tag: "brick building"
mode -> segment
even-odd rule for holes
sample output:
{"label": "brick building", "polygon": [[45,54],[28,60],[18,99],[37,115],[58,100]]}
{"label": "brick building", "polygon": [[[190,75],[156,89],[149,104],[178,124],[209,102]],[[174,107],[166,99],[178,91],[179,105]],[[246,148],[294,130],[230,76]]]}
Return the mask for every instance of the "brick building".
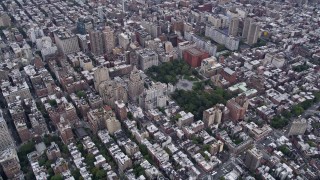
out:
{"label": "brick building", "polygon": [[237,81],[237,76],[236,72],[232,70],[229,68],[224,68],[221,73],[222,77],[230,83],[233,84]]}
{"label": "brick building", "polygon": [[243,94],[235,98],[233,98],[227,101],[227,108],[229,109],[230,113],[230,118],[235,121],[242,120],[244,119],[245,113],[248,108],[249,101],[245,94]]}
{"label": "brick building", "polygon": [[197,67],[201,66],[201,61],[204,59],[209,57],[209,54],[206,52],[196,48],[192,48],[185,50],[183,53],[183,57],[186,62],[192,67]]}
{"label": "brick building", "polygon": [[122,120],[122,121],[126,119],[127,119],[127,109],[124,103],[122,102],[120,102],[116,101],[115,104],[115,111],[117,119]]}

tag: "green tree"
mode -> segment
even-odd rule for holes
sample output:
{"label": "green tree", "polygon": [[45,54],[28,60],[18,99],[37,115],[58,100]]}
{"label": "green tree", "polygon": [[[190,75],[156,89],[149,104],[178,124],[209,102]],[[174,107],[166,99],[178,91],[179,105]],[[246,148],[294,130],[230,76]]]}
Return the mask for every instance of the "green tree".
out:
{"label": "green tree", "polygon": [[137,178],[138,176],[139,178],[139,176],[144,174],[145,170],[139,165],[134,165],[133,168],[133,172]]}
{"label": "green tree", "polygon": [[282,116],[288,119],[292,117],[292,114],[287,110],[286,110],[282,112]]}
{"label": "green tree", "polygon": [[93,167],[95,166],[91,167],[90,172],[91,174],[95,176],[96,174],[99,170],[99,168],[97,167]]}
{"label": "green tree", "polygon": [[291,152],[287,146],[285,145],[283,145],[278,148],[279,150],[280,151],[284,154],[288,156],[289,156]]}
{"label": "green tree", "polygon": [[34,173],[30,170],[31,171],[28,171],[25,175],[25,179],[27,180],[31,180],[35,179]]}
{"label": "green tree", "polygon": [[281,117],[281,116],[277,116],[272,119],[270,124],[273,128],[280,129],[284,127],[288,124],[288,120],[284,118]]}
{"label": "green tree", "polygon": [[48,160],[46,155],[44,155],[40,157],[38,161],[40,166],[46,165],[45,164],[47,160]]}
{"label": "green tree", "polygon": [[26,143],[21,146],[20,147],[17,154],[20,161],[20,166],[21,164],[22,170],[25,174],[26,173],[28,172],[30,168],[28,167],[30,167],[29,162],[27,157],[27,153],[28,154],[34,151],[35,151],[35,145],[33,141],[30,141]]}
{"label": "green tree", "polygon": [[210,145],[209,144],[205,144],[204,146],[203,144],[202,150],[204,151],[208,151],[209,153],[210,149]]}
{"label": "green tree", "polygon": [[225,104],[227,100],[235,96],[234,95],[227,92],[221,88],[216,88],[212,90],[204,91],[204,88],[206,84],[211,84],[208,82],[196,82],[198,83],[194,83],[194,86],[192,91],[177,90],[172,94],[172,97],[183,110],[193,113],[195,117],[195,119],[202,119],[203,111],[213,106],[218,103],[220,103]]}
{"label": "green tree", "polygon": [[80,178],[81,176],[80,171],[78,169],[74,169],[76,170],[72,171],[71,175],[72,173],[72,175],[76,180]]}
{"label": "green tree", "polygon": [[304,111],[303,107],[300,106],[300,105],[297,105],[293,106],[291,111],[294,115],[294,116],[298,117],[297,116],[301,115]]}
{"label": "green tree", "polygon": [[78,97],[81,98],[86,98],[86,93],[83,91],[78,91],[77,94]]}
{"label": "green tree", "polygon": [[181,60],[178,60],[169,62],[165,63],[162,63],[162,64],[158,66],[154,66],[148,69],[146,73],[149,77],[156,81],[167,83],[176,84],[178,81],[178,77],[183,76],[190,76],[191,74],[191,69],[190,67],[185,61]]}
{"label": "green tree", "polygon": [[315,92],[317,93],[314,93],[315,98],[314,99],[315,102],[319,102],[320,100],[320,92]]}
{"label": "green tree", "polygon": [[191,137],[193,143],[196,144],[203,144],[203,139],[201,137],[194,135]]}
{"label": "green tree", "polygon": [[84,148],[82,143],[78,143],[77,145],[77,149],[82,153],[84,152]]}
{"label": "green tree", "polygon": [[133,116],[131,112],[129,111],[127,114],[128,119],[132,120],[133,118]]}
{"label": "green tree", "polygon": [[52,161],[51,160],[47,160],[44,165],[45,165],[45,166],[47,169],[51,167]]}
{"label": "green tree", "polygon": [[105,171],[101,169],[99,170],[95,173],[95,178],[98,179],[105,179],[107,175]]}
{"label": "green tree", "polygon": [[95,161],[95,159],[94,155],[90,154],[87,154],[85,158],[86,163],[90,166],[93,166]]}
{"label": "green tree", "polygon": [[139,146],[140,151],[143,156],[148,155],[148,150],[146,145],[142,144],[140,145]]}
{"label": "green tree", "polygon": [[58,174],[53,176],[49,179],[52,180],[63,180],[63,179],[62,175]]}
{"label": "green tree", "polygon": [[48,102],[51,106],[56,107],[57,107],[57,101],[54,99],[50,100]]}
{"label": "green tree", "polygon": [[175,114],[177,115],[173,116],[173,119],[175,122],[178,121],[179,118],[181,118],[181,115],[179,114]]}
{"label": "green tree", "polygon": [[313,102],[312,100],[307,100],[301,103],[300,104],[301,107],[305,110],[306,110],[312,106]]}
{"label": "green tree", "polygon": [[67,145],[63,144],[61,149],[62,153],[67,154],[69,154],[69,151]]}

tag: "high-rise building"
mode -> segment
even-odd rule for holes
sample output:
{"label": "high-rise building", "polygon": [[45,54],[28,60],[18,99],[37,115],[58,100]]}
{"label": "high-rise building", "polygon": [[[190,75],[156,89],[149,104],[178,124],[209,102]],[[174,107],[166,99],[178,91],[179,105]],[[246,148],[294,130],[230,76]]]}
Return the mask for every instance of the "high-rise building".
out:
{"label": "high-rise building", "polygon": [[168,93],[169,95],[172,91],[173,93],[173,87],[171,84],[167,84],[158,82],[157,83],[153,83],[148,89],[144,89],[142,94],[139,97],[139,106],[147,110],[149,109],[153,109],[157,107],[165,107],[168,99]]}
{"label": "high-rise building", "polygon": [[154,51],[150,49],[140,49],[142,50],[138,50],[137,53],[139,58],[139,62],[140,68],[141,70],[145,70],[151,67],[152,66],[158,66],[159,62],[158,58],[158,54]]}
{"label": "high-rise building", "polygon": [[77,25],[77,31],[78,33],[83,35],[87,33],[86,32],[85,23],[83,18],[78,18]]}
{"label": "high-rise building", "polygon": [[231,18],[228,31],[228,35],[235,36],[237,36],[238,32],[239,23],[239,19],[236,17],[232,17],[234,18]]}
{"label": "high-rise building", "polygon": [[127,109],[125,105],[125,103],[116,101],[115,104],[115,111],[117,119],[121,120],[122,121],[126,119],[127,119]]}
{"label": "high-rise building", "polygon": [[119,42],[119,46],[123,48],[125,50],[127,50],[128,47],[131,42],[131,38],[129,34],[127,33],[122,33],[120,34],[119,34],[118,38]]}
{"label": "high-rise building", "polygon": [[201,74],[202,74],[206,77],[212,77],[214,75],[218,74],[222,69],[223,68],[221,64],[219,63],[218,63],[217,59],[213,56],[205,59],[202,60],[200,70]]}
{"label": "high-rise building", "polygon": [[90,110],[87,114],[88,122],[90,128],[93,133],[97,133],[100,130],[102,130],[106,128],[106,124],[107,118],[108,120],[111,116],[115,116],[114,115],[110,107],[108,106],[103,107],[105,108],[99,107],[98,109],[94,109]]}
{"label": "high-rise building", "polygon": [[91,20],[91,19],[83,17],[79,17],[81,18],[78,18],[77,25],[77,32],[82,35],[85,35],[87,32],[87,30],[92,28],[93,26]]}
{"label": "high-rise building", "polygon": [[111,117],[106,121],[106,125],[107,129],[110,134],[115,134],[113,133],[121,129],[121,123],[113,116]]}
{"label": "high-rise building", "polygon": [[14,146],[14,143],[12,138],[9,132],[5,119],[3,117],[2,110],[0,110],[0,152],[1,152],[9,148]]}
{"label": "high-rise building", "polygon": [[190,48],[183,52],[183,57],[186,62],[192,67],[197,67],[201,66],[201,64],[202,60],[208,58],[209,56],[210,55],[206,52],[200,49],[196,48]]}
{"label": "high-rise building", "polygon": [[210,150],[210,154],[212,155],[216,155],[218,153],[223,151],[224,143],[221,141],[219,140],[217,141],[212,144],[211,143]]}
{"label": "high-rise building", "polygon": [[303,135],[305,132],[307,128],[307,120],[304,118],[301,118],[297,119],[293,121],[292,122],[288,133],[289,137],[291,135]]}
{"label": "high-rise building", "polygon": [[99,86],[102,82],[110,80],[108,68],[103,66],[99,66],[94,72],[94,86],[96,91],[98,92],[99,90]]}
{"label": "high-rise building", "polygon": [[244,22],[242,34],[242,37],[245,39],[247,39],[249,31],[250,25],[253,21],[253,19],[249,17],[245,19]]}
{"label": "high-rise building", "polygon": [[22,142],[26,142],[30,140],[31,139],[31,135],[30,131],[27,126],[26,121],[25,119],[21,118],[19,119],[14,120],[14,124],[16,129],[17,129],[18,134]]}
{"label": "high-rise building", "polygon": [[100,7],[97,7],[98,16],[101,21],[104,21],[104,17],[105,15],[103,11],[103,7],[102,6],[98,6]]}
{"label": "high-rise building", "polygon": [[60,29],[54,32],[54,34],[55,42],[58,48],[59,52],[60,52],[66,55],[78,52],[80,51],[78,40],[78,37],[70,32],[64,29]]}
{"label": "high-rise building", "polygon": [[90,46],[92,54],[94,54],[96,56],[102,55],[104,54],[104,50],[103,46],[104,48],[103,36],[102,32],[98,30],[92,30],[89,32]]}
{"label": "high-rise building", "polygon": [[143,20],[141,23],[141,26],[145,28],[146,32],[147,32],[154,38],[158,37],[161,33],[161,29],[159,25],[152,22],[147,21]]}
{"label": "high-rise building", "polygon": [[62,116],[60,119],[60,121],[57,126],[57,128],[59,132],[60,137],[65,144],[67,144],[73,141],[74,139],[74,135],[72,131],[72,128],[69,122],[70,121],[65,120]]}
{"label": "high-rise building", "polygon": [[215,106],[215,107],[210,108],[204,111],[203,112],[203,119],[205,126],[205,127],[209,127],[214,124],[218,124],[217,125],[221,123],[222,116],[222,112],[220,108],[217,107],[219,106]]}
{"label": "high-rise building", "polygon": [[185,111],[180,111],[179,113],[180,117],[176,123],[176,125],[180,128],[184,126],[186,126],[191,125],[194,120],[194,115],[190,112],[186,113]]}
{"label": "high-rise building", "polygon": [[260,30],[260,26],[256,23],[251,23],[250,26],[247,38],[247,42],[249,45],[253,45],[253,44],[257,43],[259,36]]}
{"label": "high-rise building", "polygon": [[247,154],[245,160],[245,165],[252,171],[253,171],[260,166],[261,161],[263,157],[263,155],[258,149],[254,148],[253,148],[249,150],[248,149]]}
{"label": "high-rise building", "polygon": [[3,27],[11,26],[11,20],[10,16],[6,13],[1,13],[0,18],[0,26],[2,27],[5,26]]}
{"label": "high-rise building", "polygon": [[112,52],[112,50],[115,46],[115,42],[114,33],[112,29],[110,28],[112,27],[106,26],[104,30],[103,30],[104,46],[104,52],[108,54]]}
{"label": "high-rise building", "polygon": [[241,94],[241,95],[235,98],[233,98],[227,101],[227,105],[226,105],[230,112],[230,118],[235,121],[242,120],[244,119],[245,113],[248,108],[249,102],[249,101],[245,94]]}
{"label": "high-rise building", "polygon": [[249,17],[244,20],[244,25],[242,35],[243,38],[247,40],[246,41],[249,45],[253,45],[253,44],[257,43],[259,37],[260,29],[260,25],[259,27],[258,23],[254,22],[252,18]]}
{"label": "high-rise building", "polygon": [[132,70],[129,78],[128,89],[128,93],[130,100],[135,101],[143,91],[144,87],[144,82],[141,75],[141,72],[134,66],[133,70]]}
{"label": "high-rise building", "polygon": [[115,101],[123,101],[125,104],[128,100],[127,95],[126,84],[124,80],[119,77],[115,77],[113,80],[105,81],[100,84],[99,89],[99,93],[105,103],[110,106],[115,107]]}
{"label": "high-rise building", "polygon": [[209,37],[213,40],[219,44],[225,45],[226,48],[233,51],[238,49],[240,41],[240,39],[236,37],[228,35],[227,33],[219,29],[214,28],[213,26],[207,25],[206,24],[205,32],[205,36]]}
{"label": "high-rise building", "polygon": [[20,179],[20,176],[22,176],[21,167],[19,163],[19,160],[15,149],[11,148],[10,148],[3,151],[0,154],[0,163],[4,172],[8,179]]}
{"label": "high-rise building", "polygon": [[88,40],[86,35],[77,34],[78,39],[81,51],[85,53],[89,52],[89,47],[88,43],[89,45],[89,40]]}

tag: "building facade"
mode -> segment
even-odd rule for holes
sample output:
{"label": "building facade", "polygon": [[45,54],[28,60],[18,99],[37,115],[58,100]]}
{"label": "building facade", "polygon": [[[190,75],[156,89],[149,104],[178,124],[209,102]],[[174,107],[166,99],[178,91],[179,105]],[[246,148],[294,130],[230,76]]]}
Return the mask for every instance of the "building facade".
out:
{"label": "building facade", "polygon": [[78,37],[70,32],[67,31],[63,29],[60,29],[54,32],[54,36],[55,42],[57,46],[59,52],[64,54],[66,55],[80,51],[78,40]]}
{"label": "building facade", "polygon": [[258,149],[254,148],[253,148],[249,150],[248,149],[247,154],[245,160],[245,165],[252,171],[253,171],[260,166],[261,161],[263,157],[263,155]]}
{"label": "building facade", "polygon": [[89,32],[90,46],[92,54],[96,55],[94,56],[99,56],[104,54],[104,48],[103,48],[104,46],[103,35],[101,31],[97,30],[92,30]]}
{"label": "building facade", "polygon": [[7,126],[5,119],[3,117],[2,110],[0,110],[0,152],[1,152],[11,147],[14,147],[14,143]]}
{"label": "building facade", "polygon": [[130,100],[135,101],[138,99],[139,95],[143,92],[144,86],[144,82],[141,75],[142,71],[141,73],[134,65],[134,67],[130,74],[128,85],[128,93]]}
{"label": "building facade", "polygon": [[233,98],[227,101],[227,105],[226,105],[230,112],[230,118],[235,121],[243,120],[247,109],[248,109],[249,101],[245,94],[243,94],[235,98]]}
{"label": "building facade", "polygon": [[100,66],[95,70],[94,71],[94,86],[96,91],[98,92],[99,90],[99,86],[102,82],[110,80],[108,68],[106,67]]}
{"label": "building facade", "polygon": [[105,53],[109,54],[113,51],[112,50],[115,46],[115,42],[114,33],[112,29],[110,28],[112,27],[106,26],[102,33],[103,33],[104,47],[104,51]]}

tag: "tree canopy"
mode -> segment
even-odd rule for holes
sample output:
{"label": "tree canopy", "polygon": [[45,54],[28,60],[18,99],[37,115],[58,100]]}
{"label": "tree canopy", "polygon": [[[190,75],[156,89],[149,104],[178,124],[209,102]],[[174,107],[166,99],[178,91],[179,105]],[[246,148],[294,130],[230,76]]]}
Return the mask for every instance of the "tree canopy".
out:
{"label": "tree canopy", "polygon": [[77,94],[78,97],[81,98],[86,98],[86,93],[83,91],[78,91]]}
{"label": "tree canopy", "polygon": [[62,175],[58,174],[53,176],[49,179],[52,180],[63,180],[63,179]]}
{"label": "tree canopy", "polygon": [[48,103],[52,106],[56,107],[57,105],[57,101],[53,99],[51,100],[49,100]]}
{"label": "tree canopy", "polygon": [[164,83],[170,83],[174,85],[179,81],[179,76],[184,76],[188,77],[192,75],[192,71],[191,68],[185,61],[181,60],[174,60],[176,61],[172,61],[164,63],[158,66],[153,66],[147,70],[146,74],[154,80],[157,81]]}
{"label": "tree canopy", "polygon": [[172,95],[172,98],[177,102],[179,106],[183,108],[185,111],[193,113],[195,117],[195,119],[202,119],[202,117],[203,111],[219,103],[225,104],[227,100],[232,99],[233,95],[227,91],[223,90],[222,88],[216,87],[214,89],[210,90],[204,90],[204,89],[206,82],[198,82],[194,84],[193,90],[189,91],[180,90],[176,90]]}

